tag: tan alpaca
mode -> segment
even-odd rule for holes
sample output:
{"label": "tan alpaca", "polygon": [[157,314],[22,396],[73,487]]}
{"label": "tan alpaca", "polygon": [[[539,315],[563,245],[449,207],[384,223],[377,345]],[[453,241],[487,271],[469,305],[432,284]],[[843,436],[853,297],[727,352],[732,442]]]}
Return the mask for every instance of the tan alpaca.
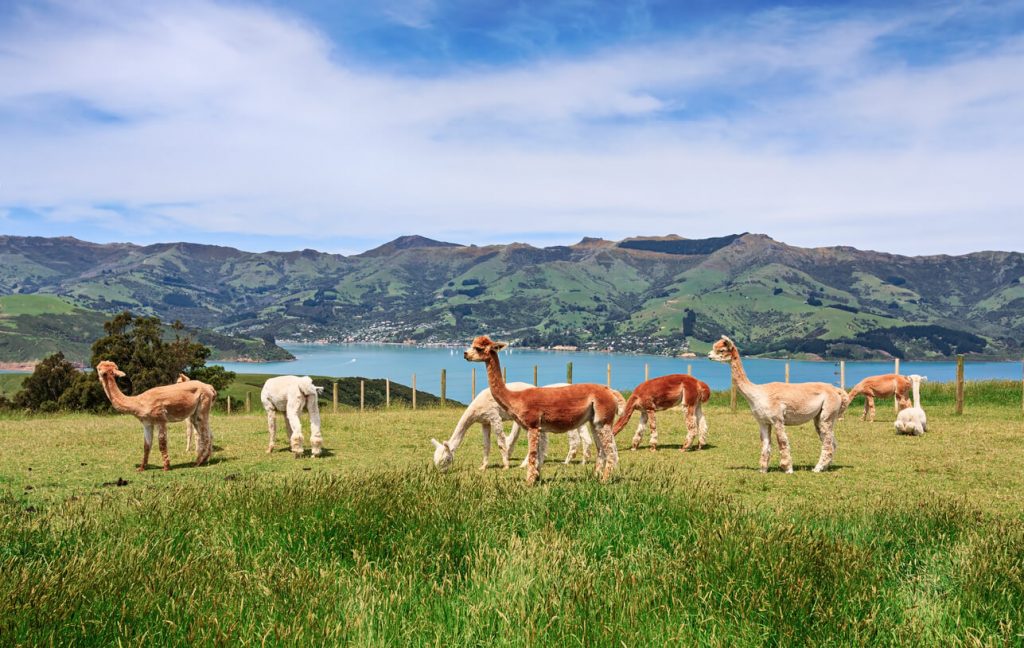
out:
{"label": "tan alpaca", "polygon": [[855,385],[849,392],[849,399],[851,403],[854,397],[863,394],[865,398],[865,407],[862,420],[873,422],[876,414],[875,403],[875,398],[897,398],[899,411],[911,406],[908,393],[911,389],[911,381],[908,377],[897,374],[885,374],[883,375],[869,376]]}
{"label": "tan alpaca", "polygon": [[[185,419],[185,425],[186,445],[185,450],[188,452],[192,450],[193,446],[198,447],[197,432],[195,426],[193,425],[191,417]],[[175,383],[183,383],[191,380],[191,378],[184,373],[180,373]]]}
{"label": "tan alpaca", "polygon": [[698,448],[703,448],[706,443],[707,423],[702,410],[702,404],[710,398],[710,389],[707,384],[686,374],[670,374],[645,381],[636,387],[626,403],[624,411],[613,427],[613,434],[617,435],[630,419],[634,410],[638,405],[641,409],[641,420],[632,441],[632,449],[636,450],[649,423],[650,431],[649,446],[652,451],[657,449],[657,427],[655,412],[669,409],[680,405],[684,408],[686,425],[688,433],[686,440],[681,450],[687,450],[699,433]]}
{"label": "tan alpaca", "polygon": [[560,387],[533,387],[519,391],[509,391],[502,377],[498,354],[508,344],[501,342],[493,342],[486,336],[478,336],[464,353],[465,360],[486,363],[489,388],[496,402],[512,416],[514,420],[528,431],[528,461],[526,482],[533,485],[539,478],[538,451],[541,431],[563,433],[580,426],[589,421],[597,432],[598,460],[597,470],[604,481],[608,479],[617,462],[617,452],[611,431],[617,412],[617,401],[610,388],[595,384],[579,384]]}
{"label": "tan alpaca", "polygon": [[101,361],[96,368],[97,375],[109,400],[117,411],[131,413],[142,423],[144,432],[144,448],[142,462],[138,470],[145,471],[152,443],[153,427],[157,426],[159,445],[164,471],[170,469],[167,447],[167,423],[190,419],[198,432],[196,465],[201,465],[208,460],[212,451],[212,438],[209,419],[211,407],[216,397],[216,391],[211,385],[195,380],[152,388],[137,396],[125,396],[116,383],[116,378],[126,376],[112,361]]}
{"label": "tan alpaca", "polygon": [[730,363],[733,377],[738,389],[746,399],[755,418],[759,423],[762,446],[759,470],[767,473],[771,450],[771,431],[774,426],[780,454],[780,468],[787,473],[792,473],[793,469],[788,437],[785,431],[785,425],[799,425],[813,420],[822,443],[822,451],[813,472],[820,472],[826,469],[832,461],[836,445],[834,434],[834,425],[850,403],[844,391],[827,383],[816,382],[791,384],[777,382],[754,385],[747,377],[743,369],[738,349],[728,337],[722,336],[721,340],[715,342],[707,357],[712,360]]}

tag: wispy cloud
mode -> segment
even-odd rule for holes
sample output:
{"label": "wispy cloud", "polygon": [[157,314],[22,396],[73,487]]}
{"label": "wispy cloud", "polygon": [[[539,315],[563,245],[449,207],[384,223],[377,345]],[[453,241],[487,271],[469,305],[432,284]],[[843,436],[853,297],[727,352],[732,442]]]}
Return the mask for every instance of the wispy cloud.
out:
{"label": "wispy cloud", "polygon": [[[1024,227],[1010,222],[1024,208],[1024,190],[1012,175],[1024,165],[1024,89],[1018,81],[1024,62],[1022,35],[993,27],[1009,5],[985,5],[976,14],[954,5],[946,12],[866,14],[776,9],[659,37],[651,45],[622,40],[578,54],[534,52],[518,64],[453,66],[428,78],[359,61],[312,23],[281,10],[192,0],[172,3],[61,3],[24,9],[0,29],[0,209],[31,210],[49,221],[125,232],[127,237],[198,240],[246,235],[371,240],[412,233],[479,243],[534,230],[540,242],[548,231],[610,236],[671,232],[706,237],[741,230],[762,231],[798,245],[846,244],[911,253],[1024,247]],[[416,1],[386,6],[396,24],[429,32],[437,6]],[[969,38],[955,46],[928,36],[948,30],[950,22],[965,21],[986,39]],[[530,24],[500,25],[501,39]],[[638,24],[650,19],[638,4]]]}

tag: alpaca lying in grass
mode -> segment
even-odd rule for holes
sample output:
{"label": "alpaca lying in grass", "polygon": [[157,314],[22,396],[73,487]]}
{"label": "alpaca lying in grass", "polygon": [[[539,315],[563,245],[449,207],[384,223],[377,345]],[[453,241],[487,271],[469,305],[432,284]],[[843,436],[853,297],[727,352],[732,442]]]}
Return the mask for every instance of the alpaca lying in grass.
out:
{"label": "alpaca lying in grass", "polygon": [[[495,433],[502,460],[503,468],[510,468],[509,456],[511,448],[516,442],[520,429],[517,423],[513,422],[511,433],[507,437],[503,433],[503,422],[513,418],[497,404],[489,388],[480,392],[463,413],[448,441],[441,442],[436,439],[430,439],[435,449],[433,460],[435,467],[444,471],[453,464],[455,451],[462,443],[469,428],[476,423],[480,423],[483,431],[483,459],[479,469],[487,469],[489,462],[491,432]],[[584,461],[593,442],[589,431],[582,426],[569,432],[570,449],[565,463],[571,462],[579,445],[583,444]],[[506,385],[508,389],[515,391],[532,388],[531,384],[520,382],[513,382]],[[542,445],[546,450],[546,438]],[[542,455],[539,462],[543,462]]]}
{"label": "alpaca lying in grass", "polygon": [[921,381],[926,381],[927,377],[914,374],[908,376],[912,384],[913,406],[902,410],[898,414],[894,425],[897,432],[907,434],[918,436],[927,431],[927,416],[920,404],[920,385]]}
{"label": "alpaca lying in grass", "polygon": [[304,456],[303,439],[300,416],[303,407],[308,410],[310,422],[310,439],[313,457],[319,457],[322,453],[321,425],[318,406],[318,395],[323,392],[323,387],[316,387],[309,376],[302,377],[287,375],[270,378],[266,381],[261,392],[261,400],[266,411],[269,435],[268,453],[273,452],[275,446],[276,426],[276,413],[281,412],[285,413],[285,425],[289,434],[291,450],[296,458]]}

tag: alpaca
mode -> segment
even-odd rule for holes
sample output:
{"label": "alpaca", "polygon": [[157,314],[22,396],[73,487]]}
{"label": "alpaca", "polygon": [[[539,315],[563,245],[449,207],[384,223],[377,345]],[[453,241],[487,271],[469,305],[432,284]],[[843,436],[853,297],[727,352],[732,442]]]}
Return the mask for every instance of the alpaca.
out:
{"label": "alpaca", "polygon": [[913,406],[902,410],[898,414],[894,425],[897,432],[918,436],[927,431],[927,419],[926,414],[920,404],[920,383],[927,380],[927,376],[922,376],[913,374],[908,377],[912,383]]}
{"label": "alpaca", "polygon": [[[513,422],[512,434],[507,438],[503,433],[503,421],[513,418],[494,401],[489,389],[484,389],[474,399],[462,415],[449,439],[443,443],[431,438],[434,449],[434,465],[440,470],[445,470],[450,467],[454,460],[454,453],[463,441],[466,433],[473,424],[480,423],[483,431],[483,459],[479,469],[485,470],[489,464],[490,441],[491,431],[495,432],[502,458],[503,468],[509,469],[509,452],[519,433],[519,425]],[[584,437],[584,460],[592,442],[587,430],[582,427],[569,432],[570,450],[566,463],[570,461],[580,443],[580,436]],[[527,383],[515,382],[506,384],[509,390],[517,391],[534,387]],[[543,463],[543,456],[538,463]]]}
{"label": "alpaca", "polygon": [[907,395],[911,387],[911,382],[908,377],[897,374],[885,374],[865,378],[854,386],[849,393],[850,402],[857,396],[863,394],[865,398],[865,407],[862,420],[873,422],[875,418],[875,398],[891,398],[895,396],[900,410],[910,407],[910,402]]}
{"label": "alpaca", "polygon": [[498,352],[508,345],[502,342],[493,342],[486,336],[478,336],[464,353],[466,361],[486,363],[489,387],[496,402],[512,416],[515,421],[528,430],[529,449],[526,482],[532,485],[540,478],[540,472],[537,462],[541,430],[559,433],[566,432],[590,421],[599,432],[597,470],[605,481],[609,478],[618,458],[611,429],[617,414],[616,399],[610,388],[595,384],[579,384],[560,387],[533,387],[520,391],[509,390],[502,377]]}
{"label": "alpaca", "polygon": [[802,383],[775,383],[754,384],[747,377],[743,368],[738,349],[729,337],[724,336],[714,343],[708,357],[712,360],[730,363],[733,377],[738,389],[747,400],[753,415],[759,424],[762,447],[760,462],[760,472],[767,472],[771,451],[771,430],[774,426],[780,453],[780,468],[787,473],[792,473],[793,469],[788,437],[785,431],[785,425],[798,425],[813,420],[822,443],[820,458],[813,470],[820,473],[831,464],[837,446],[834,435],[834,425],[849,404],[849,399],[844,391],[830,384],[818,382]]}
{"label": "alpaca", "polygon": [[636,387],[625,406],[625,411],[616,422],[613,428],[613,434],[617,435],[630,419],[635,408],[639,405],[641,409],[641,419],[632,441],[632,449],[637,450],[649,420],[650,430],[649,446],[652,451],[657,449],[657,428],[655,412],[669,409],[680,405],[684,408],[687,431],[687,438],[681,450],[687,451],[699,433],[698,449],[702,449],[706,443],[708,426],[701,405],[710,398],[710,389],[707,384],[686,374],[670,374],[645,381]]}
{"label": "alpaca", "polygon": [[302,429],[299,415],[304,407],[309,412],[311,453],[313,457],[319,457],[322,452],[321,425],[318,406],[318,397],[323,391],[323,387],[316,387],[309,376],[300,377],[291,375],[272,377],[266,381],[261,392],[261,400],[267,415],[269,438],[267,453],[273,452],[275,446],[276,426],[276,416],[278,412],[285,413],[285,427],[289,434],[291,450],[295,457],[300,459],[304,454]]}
{"label": "alpaca", "polygon": [[[185,427],[186,445],[185,449],[187,452],[191,451],[194,445],[198,448],[197,432],[195,427],[192,422],[191,418],[185,418]],[[180,373],[175,383],[184,383],[192,379],[184,373]]]}
{"label": "alpaca", "polygon": [[126,376],[112,361],[101,361],[96,368],[97,375],[111,404],[119,411],[133,414],[143,424],[144,438],[144,448],[142,462],[138,468],[140,472],[146,469],[152,444],[153,427],[157,426],[159,446],[164,471],[170,470],[170,466],[167,448],[167,423],[189,419],[198,432],[196,466],[205,463],[212,453],[212,435],[210,427],[210,410],[216,398],[216,391],[211,385],[195,380],[151,388],[137,396],[125,396],[116,383],[116,378]]}

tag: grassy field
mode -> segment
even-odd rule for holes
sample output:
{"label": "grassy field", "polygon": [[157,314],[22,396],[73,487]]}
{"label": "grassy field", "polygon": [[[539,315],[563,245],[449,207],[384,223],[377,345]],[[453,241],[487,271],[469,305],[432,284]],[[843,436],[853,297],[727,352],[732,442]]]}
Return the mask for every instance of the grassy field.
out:
{"label": "grassy field", "polygon": [[[757,429],[743,402],[734,414],[719,393],[709,408],[710,448],[681,454],[681,415],[662,414],[661,450],[622,451],[619,470],[610,484],[599,484],[585,465],[564,466],[565,439],[554,437],[540,487],[525,488],[522,470],[479,470],[480,428],[471,431],[447,475],[433,471],[430,437],[447,438],[462,411],[457,408],[324,413],[325,458],[294,460],[279,435],[279,451],[267,456],[263,413],[215,416],[215,450],[210,466],[190,466],[180,423],[171,432],[172,471],[133,472],[141,454],[141,428],[131,416],[0,417],[0,643],[7,645],[217,644],[324,645],[1007,645],[1024,644],[1024,427],[1019,384],[969,384],[967,415],[954,416],[951,389],[931,384],[924,394],[931,431],[920,439],[894,435],[891,410],[880,406],[879,423],[865,424],[851,414],[838,426],[839,450],[832,471],[812,475],[820,444],[810,426],[790,430],[796,474],[780,474],[775,454],[770,474],[759,474]],[[632,424],[617,441],[627,448]]]}

